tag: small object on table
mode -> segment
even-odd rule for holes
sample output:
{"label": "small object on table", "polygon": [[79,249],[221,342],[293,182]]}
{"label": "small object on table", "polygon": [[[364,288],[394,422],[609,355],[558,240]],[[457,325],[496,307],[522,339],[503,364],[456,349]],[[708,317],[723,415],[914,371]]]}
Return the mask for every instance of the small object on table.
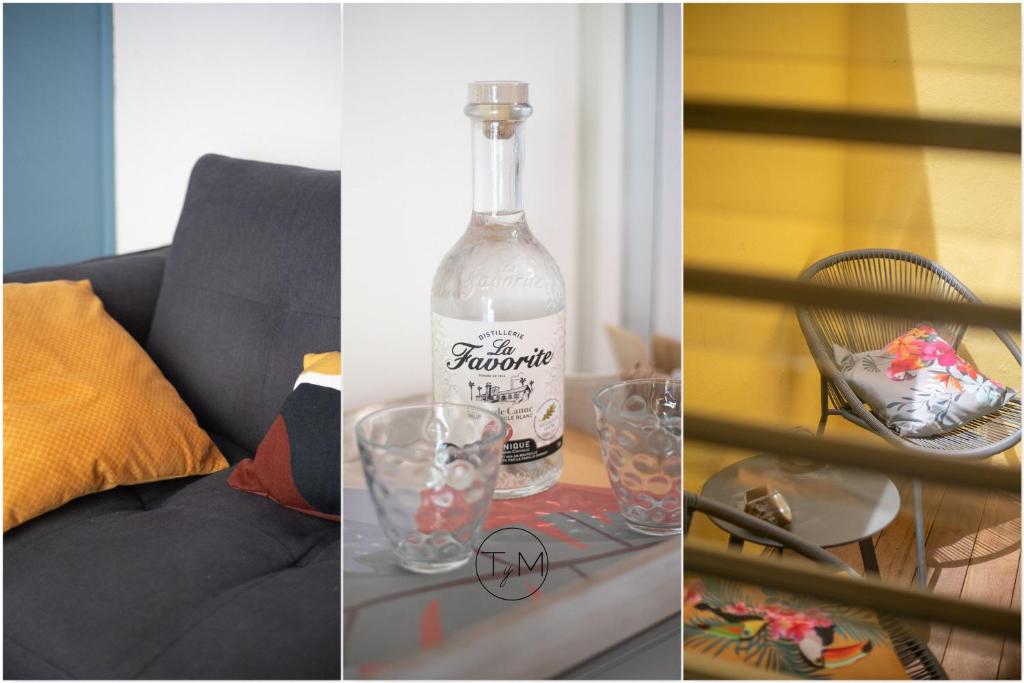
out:
{"label": "small object on table", "polygon": [[[791,509],[792,521],[788,530],[809,543],[826,548],[859,542],[865,571],[878,574],[878,564],[871,537],[889,525],[898,514],[900,507],[899,493],[892,481],[883,474],[829,465],[803,472],[788,471],[783,467],[786,457],[764,454],[759,454],[729,465],[711,477],[704,485],[701,495],[724,504],[740,507],[745,499],[746,491],[754,486],[766,486],[785,492],[785,498]],[[782,549],[781,543],[712,517],[712,522],[730,535],[730,546],[741,549],[745,541]]]}
{"label": "small object on table", "polygon": [[768,486],[759,486],[747,490],[744,495],[744,512],[779,527],[788,528],[793,520],[791,508],[782,494],[777,490]]}

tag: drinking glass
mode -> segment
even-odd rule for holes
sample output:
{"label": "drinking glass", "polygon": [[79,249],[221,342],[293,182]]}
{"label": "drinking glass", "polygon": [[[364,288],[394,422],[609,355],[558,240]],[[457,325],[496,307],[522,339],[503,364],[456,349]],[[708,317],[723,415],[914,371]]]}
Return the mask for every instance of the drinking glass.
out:
{"label": "drinking glass", "polygon": [[495,414],[467,405],[436,403],[384,409],[368,415],[357,423],[355,433],[368,487],[381,525],[401,565],[414,572],[437,573],[456,569],[470,559],[490,504],[509,426]]}
{"label": "drinking glass", "polygon": [[681,528],[681,381],[667,379],[638,379],[619,383],[600,390],[593,396],[603,459],[610,482],[627,525],[640,533],[659,536],[679,533]]}

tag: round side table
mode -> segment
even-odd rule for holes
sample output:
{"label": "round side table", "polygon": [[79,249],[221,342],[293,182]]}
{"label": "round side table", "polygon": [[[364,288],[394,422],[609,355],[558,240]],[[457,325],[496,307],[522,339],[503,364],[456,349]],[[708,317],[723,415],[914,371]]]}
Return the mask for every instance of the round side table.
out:
{"label": "round side table", "polygon": [[[716,473],[703,486],[702,495],[723,504],[742,509],[737,503],[748,489],[766,484],[782,493],[790,506],[793,520],[788,530],[813,544],[826,548],[858,542],[866,571],[878,574],[879,568],[871,537],[890,524],[899,512],[900,498],[898,490],[887,476],[877,473],[826,465],[807,471],[791,471],[786,469],[777,455],[761,454],[737,462]],[[712,518],[713,522],[730,535],[729,545],[740,549],[745,541],[782,549],[778,542],[759,536],[734,525]]]}

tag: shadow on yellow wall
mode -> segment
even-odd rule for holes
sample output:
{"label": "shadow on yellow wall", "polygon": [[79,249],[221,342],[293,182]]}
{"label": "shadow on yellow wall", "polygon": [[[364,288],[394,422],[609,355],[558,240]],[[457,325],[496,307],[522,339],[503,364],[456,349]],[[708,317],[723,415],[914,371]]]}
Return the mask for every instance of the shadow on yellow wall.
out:
{"label": "shadow on yellow wall", "polygon": [[[686,131],[684,145],[684,255],[687,263],[795,277],[809,264],[835,252],[860,248],[898,248],[921,254],[943,265],[988,302],[1020,305],[1020,159],[1009,155]],[[934,117],[1018,122],[1020,118],[1020,7],[1013,5],[686,5],[684,12],[684,93],[690,99],[907,113]],[[818,376],[791,308],[693,296],[684,299],[685,401],[688,409],[783,427],[814,426],[819,412]],[[1020,368],[988,330],[970,330],[962,348],[985,373],[1020,388]],[[745,453],[726,453],[689,442],[686,453],[685,487],[698,491],[707,477]],[[872,441],[866,432],[833,417],[829,432]],[[1016,450],[994,461],[1017,460]]]}

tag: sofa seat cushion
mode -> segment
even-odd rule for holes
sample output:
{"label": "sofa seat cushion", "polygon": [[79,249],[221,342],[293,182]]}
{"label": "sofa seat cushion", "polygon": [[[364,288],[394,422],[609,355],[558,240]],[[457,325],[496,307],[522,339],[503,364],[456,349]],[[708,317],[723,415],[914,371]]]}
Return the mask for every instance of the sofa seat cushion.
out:
{"label": "sofa seat cushion", "polygon": [[285,509],[266,499],[229,488],[229,469],[209,476],[116,489],[84,497],[16,528],[4,537],[4,672],[6,678],[339,678],[340,672],[340,532],[337,524]]}

